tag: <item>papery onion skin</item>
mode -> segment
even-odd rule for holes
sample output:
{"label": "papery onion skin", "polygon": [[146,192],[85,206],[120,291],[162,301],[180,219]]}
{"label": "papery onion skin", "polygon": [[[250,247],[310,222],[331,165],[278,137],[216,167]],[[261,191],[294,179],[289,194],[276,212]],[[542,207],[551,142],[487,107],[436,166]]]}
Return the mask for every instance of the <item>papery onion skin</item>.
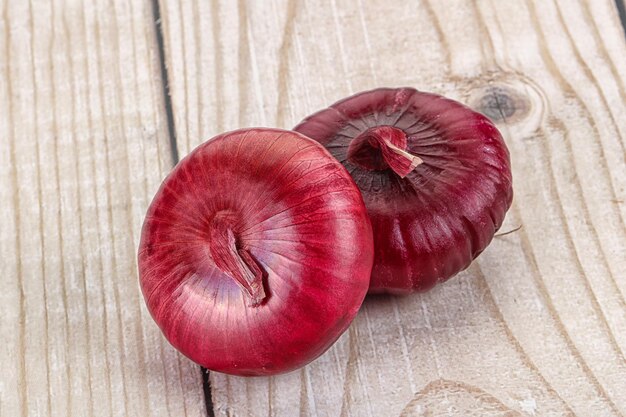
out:
{"label": "papery onion skin", "polygon": [[[356,314],[366,294],[373,262],[372,230],[360,192],[345,169],[319,144],[295,132],[272,129],[248,129],[223,134],[201,145],[179,163],[165,180],[150,205],[144,222],[138,256],[141,289],[150,312],[170,343],[192,360],[212,370],[238,375],[270,375],[290,371],[306,364],[320,355],[344,332]],[[263,272],[263,290],[248,289],[255,297],[249,296],[235,280],[218,268],[211,254],[217,255],[227,246],[211,246],[224,235],[224,220],[230,226],[245,262],[256,262]],[[251,279],[258,271],[255,266],[247,276]],[[222,262],[222,268],[234,263]]]}
{"label": "papery onion skin", "polygon": [[[500,133],[489,119],[457,102],[434,94],[420,92],[412,88],[382,88],[356,94],[310,116],[293,129],[320,142],[346,167],[361,190],[374,229],[375,257],[369,292],[402,294],[429,289],[466,268],[487,246],[502,223],[513,197],[509,152]],[[380,157],[372,151],[371,168],[350,159],[348,152],[351,141],[380,126],[391,126],[404,132],[406,136],[406,151],[422,160],[406,177],[402,178],[391,169],[379,169]]]}

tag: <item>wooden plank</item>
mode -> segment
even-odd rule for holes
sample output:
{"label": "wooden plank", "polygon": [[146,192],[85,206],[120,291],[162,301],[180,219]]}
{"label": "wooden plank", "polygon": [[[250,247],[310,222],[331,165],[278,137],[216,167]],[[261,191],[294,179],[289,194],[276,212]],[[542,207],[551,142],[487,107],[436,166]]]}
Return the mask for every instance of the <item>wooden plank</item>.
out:
{"label": "wooden plank", "polygon": [[517,232],[498,238],[466,272],[426,294],[401,298],[381,297],[368,299],[353,325],[329,352],[302,370],[278,377],[245,379],[211,373],[216,415],[329,416],[429,415],[444,416],[457,409],[459,415],[589,415],[616,416],[626,414],[626,203],[626,78],[626,44],[613,1],[465,0],[399,2],[360,0],[356,2],[276,0],[261,3],[242,0],[205,2],[162,1],[174,116],[181,155],[221,131],[256,125],[290,128],[306,115],[352,93],[381,86],[412,86],[454,97],[486,113],[498,123],[511,150],[516,196],[503,230],[524,226]]}
{"label": "wooden plank", "polygon": [[165,342],[143,305],[136,276],[136,250],[143,214],[162,177],[172,167],[151,4],[145,1],[109,1],[79,2],[58,0],[0,1],[0,238],[0,340],[0,365],[4,372],[0,382],[0,416],[198,416],[205,415],[200,372]]}

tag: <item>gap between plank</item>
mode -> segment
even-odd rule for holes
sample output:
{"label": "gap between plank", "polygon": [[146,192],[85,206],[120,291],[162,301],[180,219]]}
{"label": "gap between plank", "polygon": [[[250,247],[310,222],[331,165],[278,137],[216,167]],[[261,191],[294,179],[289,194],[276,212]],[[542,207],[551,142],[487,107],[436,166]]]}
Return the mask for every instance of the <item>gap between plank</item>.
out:
{"label": "gap between plank", "polygon": [[179,161],[179,157],[177,145],[177,140],[175,124],[173,113],[173,109],[170,91],[169,80],[165,57],[165,52],[160,5],[158,0],[152,0],[153,15],[156,32],[156,38],[158,49],[159,61],[163,91],[164,103],[165,107],[168,131],[170,145],[173,165],[176,165]]}
{"label": "gap between plank", "polygon": [[205,397],[205,402],[207,413],[209,417],[215,417],[213,404],[212,399],[211,383],[210,382],[209,372],[205,367],[201,367],[202,378],[204,395]]}
{"label": "gap between plank", "polygon": [[615,3],[618,13],[621,24],[624,31],[624,35],[626,36],[626,9],[625,5],[624,0],[615,0]]}
{"label": "gap between plank", "polygon": [[[169,77],[166,64],[163,32],[160,5],[158,0],[152,0],[153,17],[155,26],[156,38],[157,43],[162,84],[162,89],[166,114],[168,133],[173,166],[179,162],[179,157],[175,124],[173,113],[173,109],[169,85]],[[200,366],[206,412],[208,417],[215,417],[208,369]]]}

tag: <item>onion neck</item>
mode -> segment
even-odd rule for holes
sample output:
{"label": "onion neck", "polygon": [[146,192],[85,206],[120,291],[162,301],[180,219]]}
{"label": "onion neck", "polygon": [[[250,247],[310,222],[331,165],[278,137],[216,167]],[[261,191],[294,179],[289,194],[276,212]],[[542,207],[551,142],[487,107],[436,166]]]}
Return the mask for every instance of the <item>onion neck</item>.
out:
{"label": "onion neck", "polygon": [[226,212],[218,212],[214,217],[210,224],[210,236],[209,247],[211,256],[217,267],[235,281],[246,294],[249,306],[257,306],[264,300],[266,296],[263,284],[263,271],[258,263],[251,255],[248,250],[238,247],[237,239],[233,230],[234,221],[233,216]]}
{"label": "onion neck", "polygon": [[353,163],[363,168],[376,171],[388,169],[392,170],[399,176],[403,178],[415,169],[420,163],[424,162],[417,156],[413,155],[406,151],[407,143],[407,136],[403,130],[390,126],[377,126],[368,129],[352,140],[348,149],[348,160]]}

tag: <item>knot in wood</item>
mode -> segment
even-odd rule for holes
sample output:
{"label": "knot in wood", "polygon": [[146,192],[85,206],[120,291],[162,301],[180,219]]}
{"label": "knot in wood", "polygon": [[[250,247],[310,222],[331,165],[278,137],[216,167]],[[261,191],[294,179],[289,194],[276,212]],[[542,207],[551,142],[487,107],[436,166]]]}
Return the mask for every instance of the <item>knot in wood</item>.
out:
{"label": "knot in wood", "polygon": [[509,87],[504,85],[492,85],[483,89],[471,105],[475,109],[491,119],[493,121],[497,123],[501,122],[506,123],[518,122],[528,115],[530,107],[528,98]]}

